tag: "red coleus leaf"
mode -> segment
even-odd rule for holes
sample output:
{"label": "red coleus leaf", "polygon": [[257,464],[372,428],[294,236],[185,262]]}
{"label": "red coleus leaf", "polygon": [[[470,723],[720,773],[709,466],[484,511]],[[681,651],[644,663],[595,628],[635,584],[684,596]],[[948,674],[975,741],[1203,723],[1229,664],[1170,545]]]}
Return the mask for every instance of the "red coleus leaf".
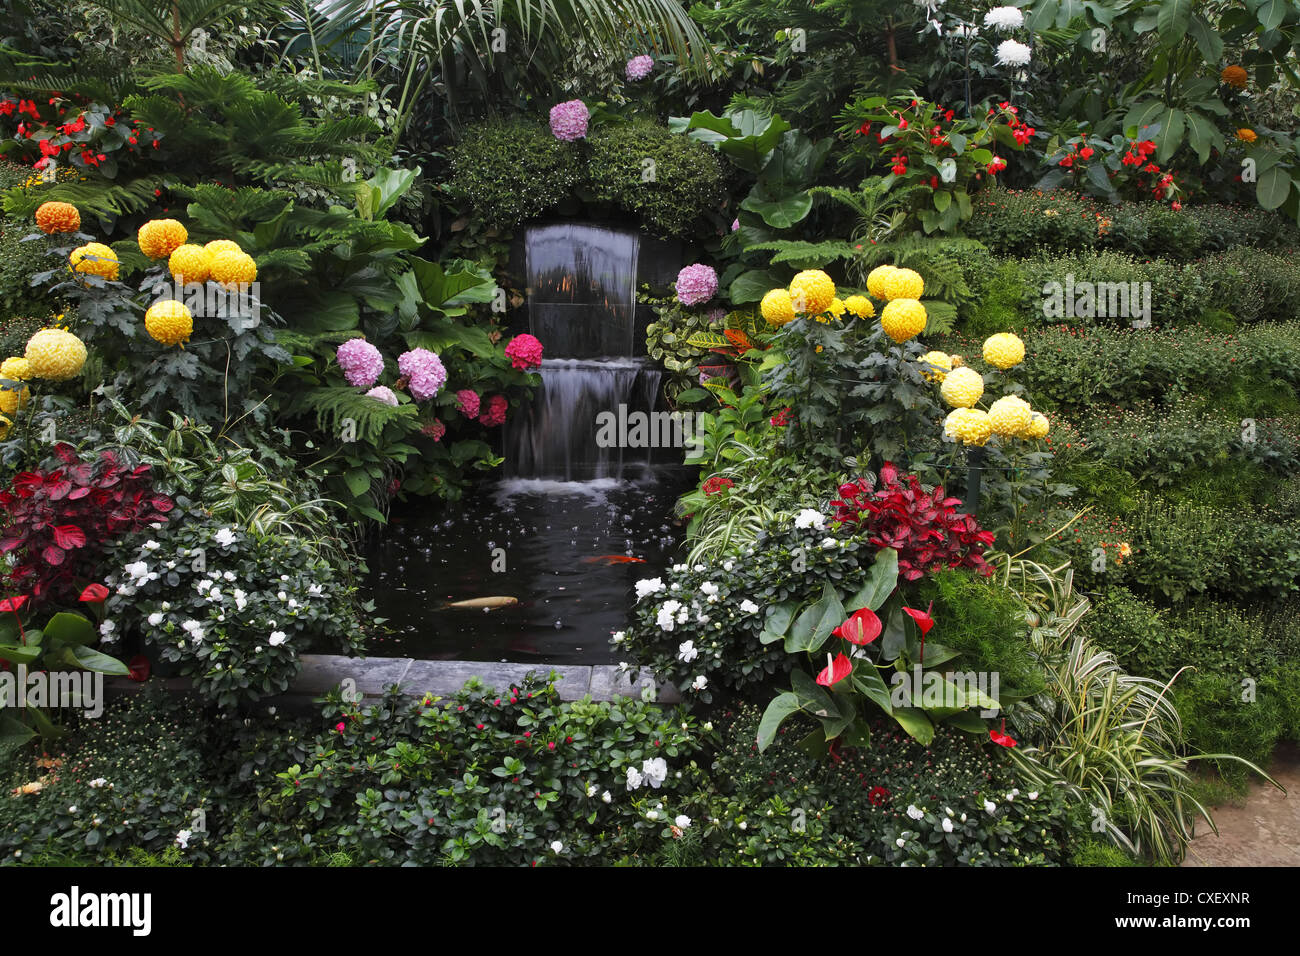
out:
{"label": "red coleus leaf", "polygon": [[856,645],[863,646],[872,643],[882,633],[882,622],[876,614],[868,608],[862,608],[854,613],[840,625],[833,629],[832,634]]}
{"label": "red coleus leaf", "polygon": [[75,449],[69,444],[60,442],[53,449],[54,455],[67,464],[74,464],[79,461]]}
{"label": "red coleus leaf", "polygon": [[55,543],[59,548],[68,549],[83,547],[87,540],[84,532],[80,527],[73,525],[60,525],[53,528]]}
{"label": "red coleus leaf", "polygon": [[0,600],[0,612],[11,612],[16,613],[26,604],[29,599],[27,595],[18,595]]}
{"label": "red coleus leaf", "polygon": [[92,603],[99,603],[105,600],[109,595],[109,589],[102,584],[98,583],[92,583],[83,590],[79,598],[80,601]]}
{"label": "red coleus leaf", "polygon": [[[47,564],[56,567],[62,565],[66,557],[66,551],[52,544],[49,544],[42,548],[40,554],[43,561]],[[38,588],[37,592],[39,595],[40,591]]]}
{"label": "red coleus leaf", "polygon": [[816,679],[816,683],[825,686],[831,686],[848,676],[852,671],[852,663],[846,655],[841,653],[821,671]]}

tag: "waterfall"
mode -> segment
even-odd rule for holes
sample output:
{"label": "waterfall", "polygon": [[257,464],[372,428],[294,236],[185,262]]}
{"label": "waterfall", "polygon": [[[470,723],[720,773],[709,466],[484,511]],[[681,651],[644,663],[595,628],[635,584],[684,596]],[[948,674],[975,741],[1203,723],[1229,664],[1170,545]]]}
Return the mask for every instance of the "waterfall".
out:
{"label": "waterfall", "polygon": [[565,223],[530,227],[524,237],[530,331],[543,342],[546,357],[540,370],[542,382],[531,405],[513,420],[507,435],[507,473],[513,477],[573,481],[626,477],[631,467],[649,464],[650,449],[605,447],[599,442],[597,417],[602,413],[619,414],[621,405],[629,412],[652,413],[657,403],[662,374],[646,358],[635,356],[635,296],[639,243],[636,232],[583,223]]}

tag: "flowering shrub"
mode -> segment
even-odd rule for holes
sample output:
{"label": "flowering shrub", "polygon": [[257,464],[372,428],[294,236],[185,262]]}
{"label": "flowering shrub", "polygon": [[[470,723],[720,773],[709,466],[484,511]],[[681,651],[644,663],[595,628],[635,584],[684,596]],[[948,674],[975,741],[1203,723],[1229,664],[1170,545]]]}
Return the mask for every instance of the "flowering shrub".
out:
{"label": "flowering shrub", "polygon": [[941,568],[969,568],[986,575],[992,572],[982,555],[985,548],[993,544],[994,534],[981,529],[973,516],[955,511],[962,500],[946,496],[941,485],[927,492],[915,475],[900,476],[893,464],[888,463],[880,469],[880,488],[866,478],[840,485],[841,498],[831,502],[834,520],[850,527],[854,533],[865,533],[870,543],[879,548],[893,548],[898,551],[900,576],[907,580],[916,580],[928,572]]}
{"label": "flowering shrub", "polygon": [[337,361],[349,384],[355,387],[368,388],[374,385],[383,371],[384,363],[380,350],[364,339],[356,338],[343,343],[337,348]]}
{"label": "flowering shrub", "polygon": [[589,111],[583,101],[575,99],[555,105],[550,109],[550,128],[553,135],[559,140],[570,142],[584,138],[588,132]]}
{"label": "flowering shrub", "polygon": [[103,452],[97,460],[83,461],[69,444],[56,444],[53,459],[39,470],[23,472],[13,478],[8,489],[0,493],[0,504],[5,510],[4,526],[0,530],[0,554],[14,555],[9,580],[16,589],[30,593],[36,602],[69,600],[85,582],[97,580],[104,548],[115,539],[148,525],[167,521],[174,505],[169,497],[154,492],[150,465],[128,468],[111,452]]}
{"label": "flowering shrub", "polygon": [[114,550],[121,567],[107,578],[113,593],[105,607],[117,635],[138,635],[166,661],[178,664],[182,674],[193,678],[197,691],[225,707],[285,690],[300,668],[300,655],[314,642],[346,653],[360,650],[363,637],[344,572],[296,539],[249,531],[192,511],[178,521],[137,534]]}

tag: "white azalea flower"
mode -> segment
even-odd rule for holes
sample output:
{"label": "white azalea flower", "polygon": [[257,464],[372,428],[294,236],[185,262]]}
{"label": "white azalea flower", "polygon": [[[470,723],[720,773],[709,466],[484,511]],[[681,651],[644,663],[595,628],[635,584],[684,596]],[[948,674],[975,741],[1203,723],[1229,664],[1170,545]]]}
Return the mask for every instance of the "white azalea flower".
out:
{"label": "white azalea flower", "polygon": [[644,776],[633,767],[628,767],[626,773],[626,785],[628,791],[633,791],[641,787],[644,782]]}
{"label": "white azalea flower", "polygon": [[643,761],[641,771],[649,785],[657,790],[667,778],[668,770],[665,758],[660,757]]}
{"label": "white azalea flower", "polygon": [[229,528],[223,528],[218,531],[214,537],[218,544],[223,547],[229,547],[237,540],[237,536],[233,530]]}
{"label": "white azalea flower", "polygon": [[996,804],[991,801],[986,800],[983,805],[985,810],[990,814],[993,814],[996,810]]}
{"label": "white azalea flower", "polygon": [[602,793],[601,799],[603,803],[610,804],[612,801],[612,797],[611,792],[607,790]]}
{"label": "white azalea flower", "polygon": [[692,821],[690,817],[684,814],[676,817],[674,822],[676,826],[682,829],[686,829],[690,827]]}
{"label": "white azalea flower", "polygon": [[551,842],[550,847],[553,852],[557,854],[561,853],[563,849],[563,845],[561,841],[556,840]]}
{"label": "white azalea flower", "polygon": [[825,524],[825,517],[819,512],[813,509],[804,509],[799,512],[795,519],[794,524],[795,529],[807,529],[812,528],[818,530],[824,530]]}
{"label": "white azalea flower", "polygon": [[698,651],[694,646],[693,641],[689,640],[679,644],[678,659],[685,663],[689,663],[695,659],[698,655]]}
{"label": "white azalea flower", "polygon": [[909,805],[906,812],[908,816],[914,820],[921,820],[925,813],[914,805]]}
{"label": "white azalea flower", "polygon": [[941,824],[943,830],[947,833],[953,832],[954,826],[952,821],[949,817],[944,817]]}
{"label": "white azalea flower", "polygon": [[665,588],[661,578],[657,577],[654,578],[638,580],[634,585],[638,601],[646,596],[660,592]]}
{"label": "white azalea flower", "polygon": [[758,605],[748,599],[743,599],[739,607],[741,611],[750,614],[757,613],[760,609]]}
{"label": "white azalea flower", "polygon": [[698,675],[692,682],[691,689],[697,692],[702,691],[706,688],[708,682],[707,677],[703,675]]}
{"label": "white azalea flower", "polygon": [[164,619],[164,615],[160,612],[154,612],[147,617],[148,625],[156,627],[160,625]]}
{"label": "white azalea flower", "polygon": [[276,630],[272,632],[268,639],[268,644],[271,646],[282,646],[287,640],[287,636],[285,632]]}

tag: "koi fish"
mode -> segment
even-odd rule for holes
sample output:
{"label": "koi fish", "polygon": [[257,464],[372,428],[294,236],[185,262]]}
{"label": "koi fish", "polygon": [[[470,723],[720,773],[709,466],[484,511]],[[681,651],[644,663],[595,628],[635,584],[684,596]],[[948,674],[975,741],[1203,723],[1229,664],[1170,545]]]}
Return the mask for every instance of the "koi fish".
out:
{"label": "koi fish", "polygon": [[491,596],[447,603],[443,608],[480,609],[492,609],[517,605],[520,601],[512,596]]}
{"label": "koi fish", "polygon": [[617,564],[645,563],[645,560],[637,557],[624,555],[608,554],[609,555],[592,556],[581,559],[583,563],[602,563],[607,566]]}

